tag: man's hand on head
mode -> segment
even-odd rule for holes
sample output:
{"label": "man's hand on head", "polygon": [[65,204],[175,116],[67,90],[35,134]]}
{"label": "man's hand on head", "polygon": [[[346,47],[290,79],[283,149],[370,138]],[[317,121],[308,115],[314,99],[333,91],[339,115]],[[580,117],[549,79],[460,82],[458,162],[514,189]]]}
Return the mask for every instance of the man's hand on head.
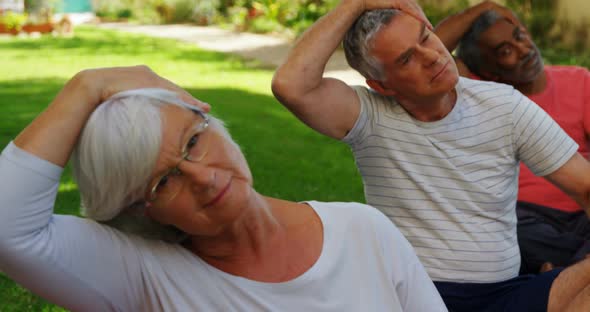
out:
{"label": "man's hand on head", "polygon": [[434,28],[430,22],[419,5],[415,0],[364,0],[364,5],[365,11],[369,10],[386,9],[397,9],[407,14],[412,16],[425,23],[428,28],[432,30]]}
{"label": "man's hand on head", "polygon": [[485,10],[493,10],[495,11],[503,17],[507,19],[512,23],[515,25],[520,25],[521,27],[523,26],[519,19],[518,18],[512,10],[506,7],[489,0],[484,2],[481,4],[485,6]]}

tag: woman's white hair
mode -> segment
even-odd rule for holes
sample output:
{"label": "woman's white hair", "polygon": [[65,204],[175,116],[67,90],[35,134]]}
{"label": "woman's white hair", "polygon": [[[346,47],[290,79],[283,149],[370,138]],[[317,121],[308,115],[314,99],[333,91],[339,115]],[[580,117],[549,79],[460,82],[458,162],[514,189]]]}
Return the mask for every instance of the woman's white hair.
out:
{"label": "woman's white hair", "polygon": [[147,182],[156,163],[160,148],[162,132],[162,120],[160,116],[160,107],[167,105],[188,106],[172,92],[162,89],[151,88],[130,90],[116,94],[98,106],[89,119],[74,150],[72,158],[75,178],[82,196],[82,212],[86,217],[99,221],[110,220],[124,208],[129,206],[144,196]]}
{"label": "woman's white hair", "polygon": [[[173,105],[194,110],[198,108],[184,102],[173,92],[167,90],[154,88],[145,88],[126,91],[118,93],[99,105],[91,115],[84,128],[72,155],[73,173],[81,194],[82,214],[88,218],[98,221],[108,221],[114,226],[125,231],[132,228],[129,232],[137,232],[141,235],[153,238],[162,238],[161,234],[154,228],[155,224],[141,213],[137,213],[138,209],[143,207],[143,200],[149,179],[158,157],[162,138],[163,121],[161,117],[161,107],[168,105]],[[217,119],[213,121],[221,125]]]}
{"label": "woman's white hair", "polygon": [[[161,117],[161,107],[168,105],[174,105],[192,110],[199,109],[184,102],[173,92],[163,89],[148,88],[125,91],[118,93],[99,105],[89,118],[74,149],[72,156],[72,164],[74,176],[79,188],[82,202],[82,214],[88,218],[99,221],[123,231],[140,235],[147,238],[158,239],[175,242],[183,239],[187,236],[174,227],[160,224],[145,216],[143,201],[150,177],[159,155],[164,121]],[[225,137],[231,141],[231,137],[220,120],[210,117],[210,123],[215,124]]]}

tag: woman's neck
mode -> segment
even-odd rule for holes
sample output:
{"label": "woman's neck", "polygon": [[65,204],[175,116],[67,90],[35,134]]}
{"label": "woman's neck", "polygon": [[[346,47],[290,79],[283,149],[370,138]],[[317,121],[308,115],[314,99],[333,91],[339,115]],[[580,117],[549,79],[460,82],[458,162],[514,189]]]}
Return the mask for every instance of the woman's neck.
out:
{"label": "woman's neck", "polygon": [[202,258],[220,259],[229,259],[237,257],[241,258],[253,256],[258,253],[263,252],[264,246],[268,245],[269,241],[281,235],[280,233],[285,229],[273,213],[272,203],[269,199],[255,192],[248,204],[244,209],[244,213],[230,224],[226,225],[221,233],[215,236],[192,236],[187,248]]}
{"label": "woman's neck", "polygon": [[323,238],[322,223],[312,208],[306,205],[265,197],[257,194],[257,198],[238,221],[231,225],[223,234],[213,237],[194,237],[186,247],[206,262],[220,270],[230,274],[265,282],[280,282],[292,279],[302,274],[313,265],[321,253]]}

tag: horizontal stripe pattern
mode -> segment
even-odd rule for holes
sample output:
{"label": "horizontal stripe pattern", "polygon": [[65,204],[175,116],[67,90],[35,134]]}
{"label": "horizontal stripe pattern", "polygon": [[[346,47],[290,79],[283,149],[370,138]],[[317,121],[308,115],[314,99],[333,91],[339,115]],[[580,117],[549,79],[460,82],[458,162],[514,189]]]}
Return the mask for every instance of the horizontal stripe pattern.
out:
{"label": "horizontal stripe pattern", "polygon": [[413,119],[394,99],[382,96],[363,87],[354,87],[362,102],[360,115],[354,127],[343,141],[350,145],[363,180],[367,202],[380,210],[392,220],[411,243],[432,278],[437,281],[474,282],[496,282],[517,276],[520,265],[520,258],[516,235],[516,217],[514,211],[517,192],[518,164],[522,159],[536,175],[547,175],[562,166],[577,150],[577,145],[544,111],[510,86],[461,78],[456,88],[458,97],[455,107],[444,119],[434,122],[421,122]]}

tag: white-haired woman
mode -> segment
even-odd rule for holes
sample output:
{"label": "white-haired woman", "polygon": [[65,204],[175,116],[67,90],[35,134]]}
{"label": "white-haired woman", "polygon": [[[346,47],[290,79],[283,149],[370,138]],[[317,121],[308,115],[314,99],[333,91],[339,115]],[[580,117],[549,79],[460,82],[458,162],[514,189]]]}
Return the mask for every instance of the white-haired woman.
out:
{"label": "white-haired woman", "polygon": [[[445,311],[444,305],[409,244],[386,218],[374,209],[354,203],[289,202],[261,195],[252,188],[252,177],[243,155],[219,122],[206,114],[210,106],[196,100],[173,84],[159,77],[145,67],[87,69],[70,80],[48,108],[4,149],[0,162],[0,270],[19,283],[52,302],[75,311],[387,311]],[[52,214],[61,172],[74,149],[73,163],[87,219]]]}

